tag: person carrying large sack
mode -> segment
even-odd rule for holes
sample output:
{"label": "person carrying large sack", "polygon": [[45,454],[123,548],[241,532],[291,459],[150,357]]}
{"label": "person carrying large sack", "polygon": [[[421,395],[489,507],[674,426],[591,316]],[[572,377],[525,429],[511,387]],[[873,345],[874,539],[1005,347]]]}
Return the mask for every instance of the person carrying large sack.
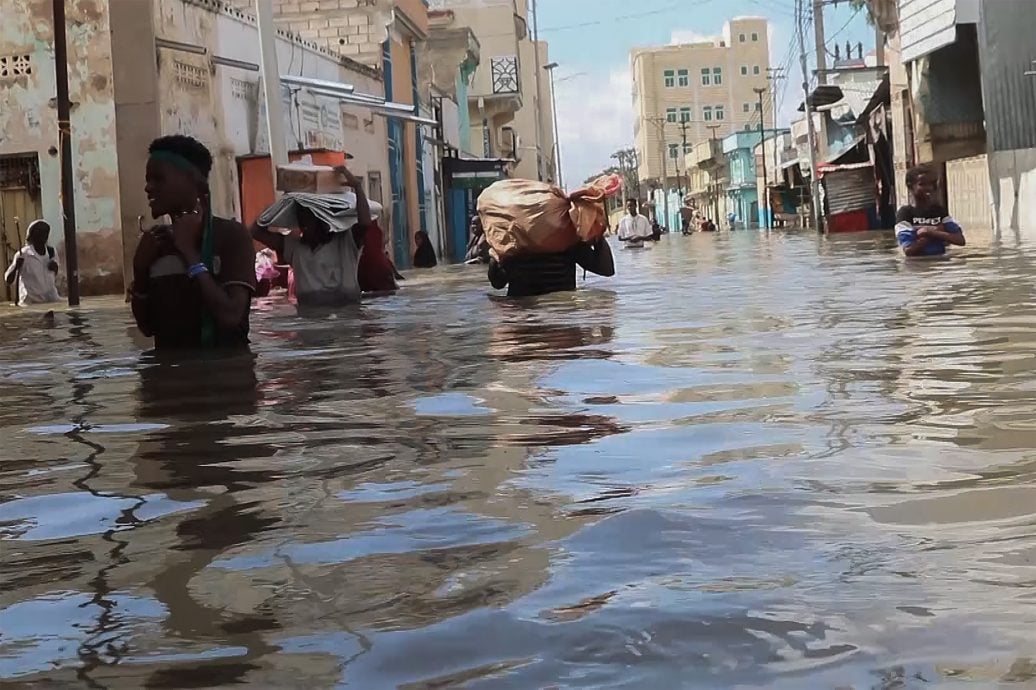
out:
{"label": "person carrying large sack", "polygon": [[616,181],[609,177],[568,195],[550,184],[526,180],[503,180],[492,185],[479,196],[478,210],[490,249],[489,280],[495,289],[507,288],[508,297],[530,297],[576,289],[576,267],[610,278],[615,272],[613,256],[604,235],[607,225],[607,216],[604,203],[605,197],[614,192]]}

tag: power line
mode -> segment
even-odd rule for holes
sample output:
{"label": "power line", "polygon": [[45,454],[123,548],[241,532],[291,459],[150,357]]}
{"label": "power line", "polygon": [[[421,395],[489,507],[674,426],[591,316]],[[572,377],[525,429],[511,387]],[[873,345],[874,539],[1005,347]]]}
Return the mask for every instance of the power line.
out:
{"label": "power line", "polygon": [[634,14],[621,15],[607,18],[540,29],[540,33],[551,33],[601,25],[607,22],[629,21],[658,15],[695,6],[700,6],[712,3],[717,0],[684,0],[680,2],[673,2],[666,6],[653,10],[642,11]]}
{"label": "power line", "polygon": [[[547,28],[540,28],[538,34],[551,33],[556,33],[570,30],[602,25],[607,22],[630,21],[655,16],[684,8],[690,5],[702,5],[707,4],[716,0],[698,0],[692,3],[682,2],[675,2],[658,9],[645,11],[637,14],[624,15],[589,21],[556,26]],[[515,34],[512,30],[507,32],[478,34],[479,39],[511,37]]]}
{"label": "power line", "polygon": [[794,7],[786,6],[775,0],[748,0],[752,3],[767,10],[778,10],[780,13],[785,14],[790,17],[794,17]]}
{"label": "power line", "polygon": [[853,22],[863,9],[862,5],[861,7],[857,9],[841,28],[828,38],[825,42],[825,50],[827,45],[829,45]]}

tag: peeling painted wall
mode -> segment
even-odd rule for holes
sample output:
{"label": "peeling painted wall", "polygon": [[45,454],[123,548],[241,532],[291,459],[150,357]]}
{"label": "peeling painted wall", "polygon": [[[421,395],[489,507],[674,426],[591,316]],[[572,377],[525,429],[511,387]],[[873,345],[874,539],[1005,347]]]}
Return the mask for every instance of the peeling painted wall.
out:
{"label": "peeling painted wall", "polygon": [[[115,113],[113,97],[111,49],[107,3],[103,0],[66,0],[68,58],[77,232],[81,289],[84,295],[122,292],[122,242],[119,217],[118,165],[115,147]],[[31,75],[0,81],[3,106],[0,110],[0,155],[37,153],[39,158],[43,215],[53,228],[51,242],[62,252],[63,248],[56,110],[52,101],[56,97],[52,5],[48,0],[0,0],[0,55],[30,55]]]}
{"label": "peeling painted wall", "polygon": [[[137,235],[136,217],[148,218],[142,173],[149,138],[158,134],[188,133],[209,145],[214,157],[212,193],[216,213],[240,217],[238,157],[267,151],[259,138],[258,72],[213,65],[213,55],[259,64],[258,32],[249,16],[204,0],[67,0],[67,25],[80,276],[83,295],[121,293]],[[0,82],[0,155],[35,154],[39,156],[43,215],[53,227],[52,242],[62,252],[60,186],[55,96],[51,0],[0,0],[0,55],[30,55],[32,74]],[[358,175],[375,173],[388,183],[387,129],[385,120],[365,109],[328,102],[342,118],[338,141],[354,157],[350,164]],[[280,72],[351,83],[359,93],[383,94],[385,88],[375,72],[360,66],[349,68],[336,57],[283,36],[277,40]],[[206,48],[206,55],[154,47],[149,33],[135,29],[140,21],[153,22],[153,36]],[[297,111],[285,112],[285,129],[290,149],[296,149]],[[113,55],[123,62],[113,71]],[[128,113],[117,124],[116,112]]]}
{"label": "peeling painted wall", "polygon": [[[258,65],[260,58],[258,32],[251,17],[231,9],[218,11],[183,0],[155,0],[155,37],[207,48],[207,56],[165,49],[158,50],[158,74],[161,127],[164,134],[180,133],[194,136],[208,145],[214,156],[212,191],[216,213],[240,218],[239,179],[236,157],[267,152],[265,114],[260,112],[260,73],[210,63],[213,55]],[[337,137],[345,150],[355,158],[349,163],[357,175],[379,172],[384,179],[388,177],[386,121],[363,108],[343,106],[333,99],[322,99],[315,105],[333,108],[341,115],[341,130]],[[279,73],[354,84],[357,92],[376,94],[384,93],[380,79],[348,68],[333,56],[282,36],[277,39]],[[301,113],[293,108],[285,110],[285,135],[289,151],[298,149]],[[299,98],[304,101],[309,97],[303,93]]]}

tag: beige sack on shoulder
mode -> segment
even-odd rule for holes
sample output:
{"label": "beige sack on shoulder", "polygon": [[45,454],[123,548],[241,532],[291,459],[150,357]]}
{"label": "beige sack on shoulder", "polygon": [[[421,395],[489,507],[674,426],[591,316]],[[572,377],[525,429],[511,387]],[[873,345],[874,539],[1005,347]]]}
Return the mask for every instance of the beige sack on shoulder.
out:
{"label": "beige sack on shoulder", "polygon": [[483,191],[479,197],[477,207],[493,255],[500,261],[524,254],[562,253],[580,241],[570,213],[571,203],[560,189],[549,184],[530,180],[510,179],[498,181]]}

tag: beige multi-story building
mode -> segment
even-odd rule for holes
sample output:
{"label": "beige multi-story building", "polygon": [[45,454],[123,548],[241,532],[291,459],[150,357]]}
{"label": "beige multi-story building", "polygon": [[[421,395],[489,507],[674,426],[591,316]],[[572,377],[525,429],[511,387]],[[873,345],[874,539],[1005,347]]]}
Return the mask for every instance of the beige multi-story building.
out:
{"label": "beige multi-story building", "polygon": [[768,21],[764,18],[746,17],[731,20],[724,28],[724,35],[710,41],[632,50],[630,59],[633,81],[634,137],[640,163],[639,176],[641,180],[667,180],[670,185],[679,186],[686,177],[685,158],[696,143],[713,137],[720,138],[735,131],[758,126],[761,109],[768,123],[772,120],[772,101],[766,92],[761,108],[756,89],[769,89]]}

